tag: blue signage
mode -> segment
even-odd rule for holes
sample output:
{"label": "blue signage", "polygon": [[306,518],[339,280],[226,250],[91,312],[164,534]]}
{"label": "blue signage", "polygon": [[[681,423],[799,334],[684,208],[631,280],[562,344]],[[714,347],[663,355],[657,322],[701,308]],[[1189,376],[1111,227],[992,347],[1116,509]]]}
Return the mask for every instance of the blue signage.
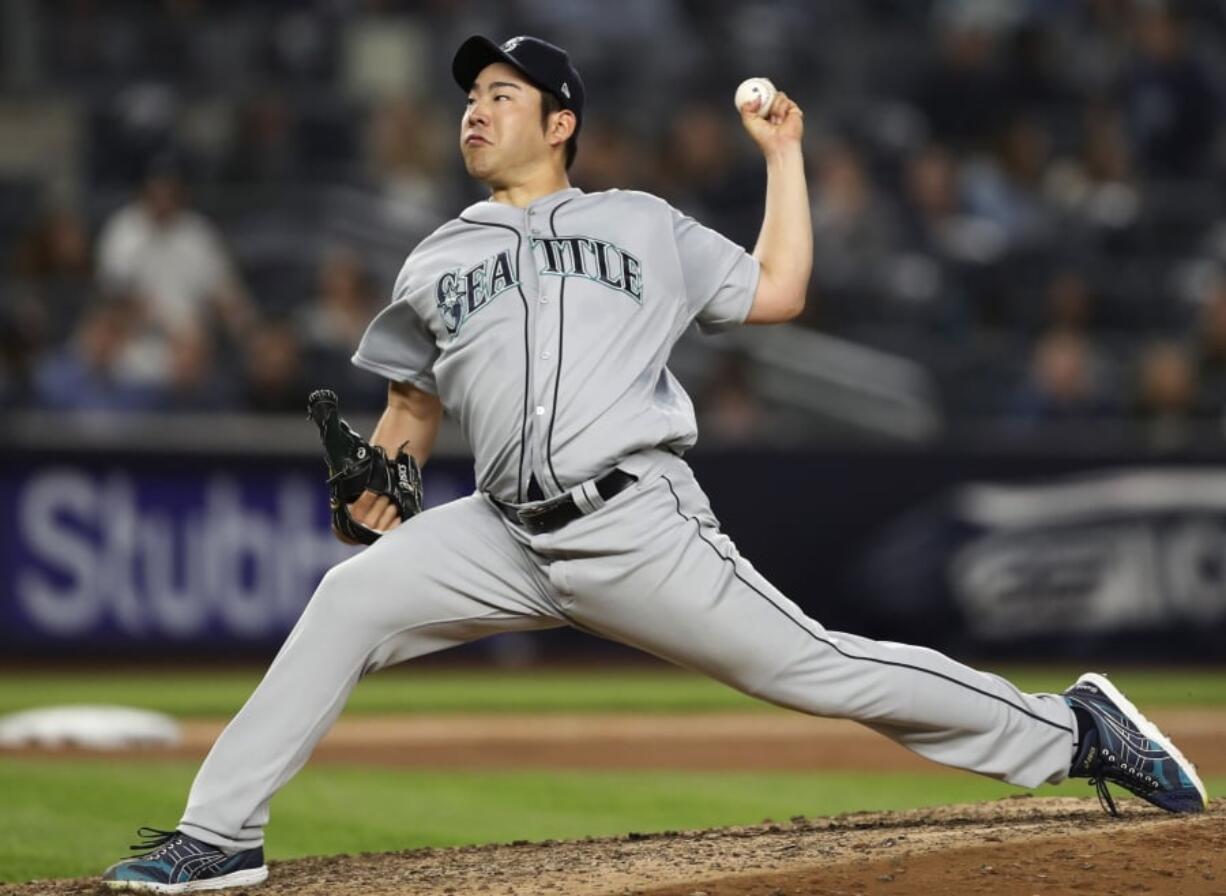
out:
{"label": "blue signage", "polygon": [[[105,648],[133,644],[277,643],[288,633],[325,571],[359,549],[341,544],[331,533],[319,463],[273,464],[230,463],[196,467],[167,464],[145,471],[120,461],[114,465],[11,467],[0,477],[0,513],[11,536],[0,543],[5,574],[0,581],[0,647],[73,642]],[[466,464],[432,463],[425,488],[428,507],[472,492],[472,476]]]}

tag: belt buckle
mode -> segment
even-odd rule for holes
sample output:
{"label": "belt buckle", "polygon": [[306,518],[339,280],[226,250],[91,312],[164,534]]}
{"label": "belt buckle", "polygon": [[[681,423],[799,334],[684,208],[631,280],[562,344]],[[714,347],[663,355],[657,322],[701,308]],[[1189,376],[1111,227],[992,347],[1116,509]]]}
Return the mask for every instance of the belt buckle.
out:
{"label": "belt buckle", "polygon": [[535,531],[542,526],[544,519],[563,502],[559,497],[526,509],[515,509],[515,515],[521,526],[531,531]]}
{"label": "belt buckle", "polygon": [[518,523],[522,529],[529,533],[534,535],[541,534],[548,531],[543,519],[539,515],[526,517],[522,516],[518,517]]}

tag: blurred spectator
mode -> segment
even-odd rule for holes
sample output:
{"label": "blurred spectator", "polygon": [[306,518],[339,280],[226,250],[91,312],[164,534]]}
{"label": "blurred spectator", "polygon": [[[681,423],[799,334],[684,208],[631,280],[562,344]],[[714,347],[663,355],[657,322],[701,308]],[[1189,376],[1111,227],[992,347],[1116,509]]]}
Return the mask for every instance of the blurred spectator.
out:
{"label": "blurred spectator", "polygon": [[824,147],[818,154],[812,194],[815,250],[814,271],[822,287],[870,289],[879,276],[879,260],[893,251],[898,235],[895,213],[871,181],[863,159],[849,143],[835,142]]}
{"label": "blurred spectator", "polygon": [[1007,247],[1007,238],[1003,228],[988,219],[972,214],[966,204],[959,179],[959,171],[953,156],[941,145],[931,145],[907,160],[905,175],[905,210],[911,244],[918,250],[957,262],[984,264],[998,259]]}
{"label": "blurred spectator", "polygon": [[1060,73],[1055,32],[1048,28],[1045,18],[1023,24],[1014,30],[1007,40],[1006,55],[1007,60],[1002,79],[1002,96],[1008,108],[1031,114],[1043,109],[1063,106],[1070,98]]}
{"label": "blurred spectator", "polygon": [[26,403],[30,394],[32,372],[42,346],[42,320],[38,318],[31,319],[28,313],[30,303],[18,303],[0,293],[0,407],[9,407]]}
{"label": "blurred spectator", "polygon": [[1058,20],[1064,31],[1058,38],[1061,58],[1059,65],[1067,81],[1078,95],[1085,97],[1104,97],[1118,90],[1131,50],[1130,44],[1137,4],[1131,0],[1089,0],[1079,4],[1058,4],[1046,7],[1047,21]]}
{"label": "blurred spectator", "polygon": [[328,254],[320,268],[316,295],[312,303],[301,310],[295,321],[301,338],[307,366],[312,381],[335,388],[354,406],[365,408],[380,406],[386,399],[386,384],[379,378],[373,377],[352,365],[350,359],[379,304],[359,255],[349,250],[337,250]]}
{"label": "blurred spectator", "polygon": [[174,162],[163,158],[152,167],[137,201],[117,211],[107,222],[100,237],[98,260],[100,278],[106,289],[136,295],[145,306],[147,322],[168,335],[178,329],[207,326],[215,313],[234,337],[240,336],[255,316],[213,226],[200,214],[186,207],[185,187]]}
{"label": "blurred spectator", "polygon": [[455,155],[458,138],[458,111],[454,120],[444,121],[432,107],[401,98],[380,101],[374,107],[368,121],[366,137],[366,151],[369,170],[387,197],[401,203],[425,208],[438,213],[445,207],[445,183],[440,175],[444,165]]}
{"label": "blurred spectator", "polygon": [[297,146],[294,140],[294,114],[285,97],[279,92],[270,90],[261,92],[244,103],[240,109],[237,138],[224,167],[227,177],[238,182],[257,182],[264,183],[289,180],[298,174]]}
{"label": "blurred spectator", "polygon": [[957,185],[957,169],[952,155],[943,147],[938,144],[932,144],[906,160],[904,194],[908,202],[912,227],[921,239],[961,210],[961,201]]}
{"label": "blurred spectator", "polygon": [[[589,105],[572,182],[590,192],[615,187],[649,189],[748,248],[761,222],[763,166],[727,101],[736,78],[717,66],[734,44],[806,107],[815,237],[814,295],[799,323],[911,357],[936,372],[951,419],[1014,406],[1030,421],[1139,410],[1140,400],[1101,357],[1135,358],[1172,319],[1171,291],[1190,256],[1226,252],[1217,234],[1225,144],[1218,91],[1226,70],[1226,17],[1218,4],[1122,0],[934,0],[927,2],[712,4],[635,0],[610,19],[600,1],[483,3],[457,17],[455,2],[381,3],[229,4],[220,16],[209,4],[18,3],[45,36],[26,85],[38,95],[62,97],[55,115],[28,115],[20,102],[0,117],[0,291],[0,401],[29,405],[40,396],[35,375],[64,382],[69,365],[92,386],[82,402],[153,392],[159,406],[192,409],[282,406],[300,413],[296,379],[337,386],[361,404],[383,401],[383,384],[347,363],[358,333],[375,308],[365,271],[392,272],[416,241],[480,194],[454,152],[462,97],[449,76],[450,51],[472,30],[501,36],[536,31],[570,49],[588,84]],[[1190,347],[1201,414],[1226,415],[1226,298],[1210,297]],[[150,170],[146,160],[169,145],[188,149],[214,224],[188,206],[180,171],[165,157]],[[138,300],[121,329],[88,306],[108,291]],[[112,216],[91,248],[93,216],[146,175],[139,199]],[[733,422],[750,414],[732,372],[719,415]],[[261,332],[243,283],[286,319]],[[362,257],[329,256],[309,288],[320,245],[360,246]],[[1017,331],[1043,337],[1032,359]],[[232,263],[218,234],[223,231],[241,251]],[[649,54],[645,35],[671,52]],[[954,381],[975,369],[974,389]],[[42,216],[45,201],[69,210]]]}
{"label": "blurred spectator", "polygon": [[1080,144],[1076,158],[1059,160],[1050,165],[1043,189],[1056,205],[1079,216],[1093,226],[1118,229],[1134,224],[1140,209],[1139,187],[1136,182],[1133,160],[1121,112],[1113,106],[1094,105],[1085,111]]}
{"label": "blurred spectator", "polygon": [[1095,307],[1094,296],[1086,279],[1079,271],[1072,269],[1063,269],[1056,272],[1047,283],[1044,310],[1049,329],[1083,334],[1091,328]]}
{"label": "blurred spectator", "polygon": [[1046,423],[1089,421],[1103,416],[1113,409],[1102,366],[1086,338],[1072,331],[1059,330],[1048,333],[1036,344],[1032,357],[1028,379],[1014,398],[1011,412],[1015,422],[1032,427]]}
{"label": "blurred spectator", "polygon": [[62,343],[70,334],[81,311],[93,292],[88,231],[80,216],[66,209],[57,209],[37,220],[33,227],[19,237],[12,257],[11,280],[0,282],[0,404],[20,404],[28,397],[32,369],[46,346]]}
{"label": "blurred spectator", "polygon": [[34,385],[38,405],[55,410],[122,411],[149,410],[156,404],[156,392],[144,383],[132,381],[124,376],[120,362],[131,344],[139,314],[134,302],[127,300],[110,300],[91,307],[80,321],[68,345],[45,359],[36,370]]}
{"label": "blurred spectator", "polygon": [[1170,450],[1182,446],[1189,439],[1191,422],[1196,410],[1197,394],[1196,373],[1188,353],[1177,343],[1165,341],[1152,343],[1144,350],[1138,370],[1136,395],[1134,409],[1137,417],[1144,427],[1144,436],[1149,446],[1158,450]]}
{"label": "blurred spectator", "polygon": [[1000,230],[1009,248],[1029,248],[1053,236],[1053,220],[1045,205],[1040,187],[1049,152],[1050,137],[1040,122],[1028,115],[1012,119],[995,137],[993,154],[980,157],[966,168],[965,193],[970,210],[985,221],[990,221]]}
{"label": "blurred spectator", "polygon": [[685,212],[744,246],[751,248],[756,241],[761,222],[761,206],[764,181],[759,158],[750,169],[745,166],[733,141],[733,127],[739,127],[739,119],[724,110],[701,104],[694,104],[680,109],[670,126],[664,151],[662,174],[668,193],[665,197]]}
{"label": "blurred spectator", "polygon": [[1200,384],[1199,405],[1202,414],[1220,419],[1226,419],[1226,279],[1219,277],[1211,282],[1202,303],[1194,343],[1196,374]]}
{"label": "blurred spectator", "polygon": [[313,303],[304,309],[300,317],[301,330],[306,344],[322,351],[342,353],[347,363],[375,312],[378,301],[372,290],[367,273],[359,256],[353,250],[335,250],[327,254],[320,268],[316,296]]}
{"label": "blurred spectator", "polygon": [[1155,174],[1188,177],[1200,171],[1215,135],[1219,117],[1217,102],[1205,71],[1189,50],[1187,27],[1181,15],[1168,4],[1139,4],[1134,36],[1136,55],[1124,89],[1132,133],[1140,155]]}
{"label": "blurred spectator", "polygon": [[45,281],[60,278],[87,279],[91,272],[90,239],[86,225],[79,215],[65,208],[60,208],[43,217],[18,245],[14,267],[15,273],[24,280]]}
{"label": "blurred spectator", "polygon": [[749,386],[750,367],[746,358],[738,353],[726,353],[720,358],[718,370],[699,404],[700,410],[698,418],[699,428],[704,443],[708,445],[731,445],[750,442],[763,437],[767,421],[766,411],[757,400]]}
{"label": "blurred spectator", "polygon": [[652,171],[639,145],[620,129],[600,122],[585,122],[580,136],[579,149],[569,176],[573,183],[589,193],[611,189],[655,188],[654,178],[658,175]]}
{"label": "blurred spectator", "polygon": [[208,330],[202,329],[179,329],[170,337],[166,383],[159,396],[158,409],[176,412],[213,412],[226,409],[230,401],[230,385],[227,366],[214,364],[214,350]]}
{"label": "blurred spectator", "polygon": [[910,306],[921,314],[917,320],[938,321],[956,328],[969,312],[966,294],[957,276],[964,265],[988,263],[1004,251],[1005,239],[1000,227],[969,214],[961,193],[955,159],[944,146],[932,144],[906,159],[903,172],[902,239],[899,253],[889,261],[886,271],[889,291],[900,307]]}
{"label": "blurred spectator", "polygon": [[1002,79],[999,64],[1002,57],[997,34],[983,23],[969,22],[953,22],[944,32],[937,35],[938,53],[928,70],[919,79],[915,97],[916,104],[926,116],[933,133],[938,139],[960,149],[974,149],[984,142],[998,127],[1004,106],[1002,100],[1006,86]]}
{"label": "blurred spectator", "polygon": [[85,224],[77,213],[62,207],[45,216],[19,241],[14,258],[13,270],[16,280],[12,303],[5,317],[21,320],[21,328],[38,342],[45,340],[58,342],[67,337],[81,311],[93,293],[93,275],[89,232]]}
{"label": "blurred spectator", "polygon": [[286,321],[273,319],[263,322],[251,332],[244,345],[244,366],[245,380],[242,404],[246,410],[261,412],[283,412],[302,413],[309,388],[304,377],[302,347],[293,327]]}

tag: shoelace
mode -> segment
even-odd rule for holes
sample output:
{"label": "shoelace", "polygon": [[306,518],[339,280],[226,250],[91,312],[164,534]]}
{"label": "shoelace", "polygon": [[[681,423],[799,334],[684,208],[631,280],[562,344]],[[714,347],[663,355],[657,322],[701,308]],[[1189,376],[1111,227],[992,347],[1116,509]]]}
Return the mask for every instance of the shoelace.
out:
{"label": "shoelace", "polygon": [[129,845],[129,849],[134,850],[133,858],[144,858],[151,855],[169,842],[180,833],[176,830],[167,831],[142,825],[137,832],[139,837],[144,838],[145,842]]}
{"label": "shoelace", "polygon": [[1112,797],[1108,788],[1106,778],[1101,775],[1093,775],[1088,778],[1088,783],[1095,787],[1100,805],[1106,812],[1113,817],[1120,817],[1120,814]]}
{"label": "shoelace", "polygon": [[1108,765],[1105,751],[1100,749],[1100,734],[1088,718],[1085,723],[1083,738],[1078,747],[1078,755],[1074,762],[1074,769],[1080,766],[1086,770],[1087,782],[1095,788],[1100,807],[1112,817],[1121,817],[1107,784]]}

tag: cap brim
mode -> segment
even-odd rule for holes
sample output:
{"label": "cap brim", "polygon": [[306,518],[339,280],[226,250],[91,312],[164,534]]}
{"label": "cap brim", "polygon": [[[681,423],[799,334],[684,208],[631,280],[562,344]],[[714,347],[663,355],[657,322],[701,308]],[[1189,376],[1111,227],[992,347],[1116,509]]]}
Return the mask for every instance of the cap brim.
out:
{"label": "cap brim", "polygon": [[453,76],[460,87],[466,91],[470,90],[477,77],[484,68],[492,63],[505,62],[528,77],[514,58],[502,50],[497,44],[482,36],[475,35],[465,40],[453,57],[452,70]]}

